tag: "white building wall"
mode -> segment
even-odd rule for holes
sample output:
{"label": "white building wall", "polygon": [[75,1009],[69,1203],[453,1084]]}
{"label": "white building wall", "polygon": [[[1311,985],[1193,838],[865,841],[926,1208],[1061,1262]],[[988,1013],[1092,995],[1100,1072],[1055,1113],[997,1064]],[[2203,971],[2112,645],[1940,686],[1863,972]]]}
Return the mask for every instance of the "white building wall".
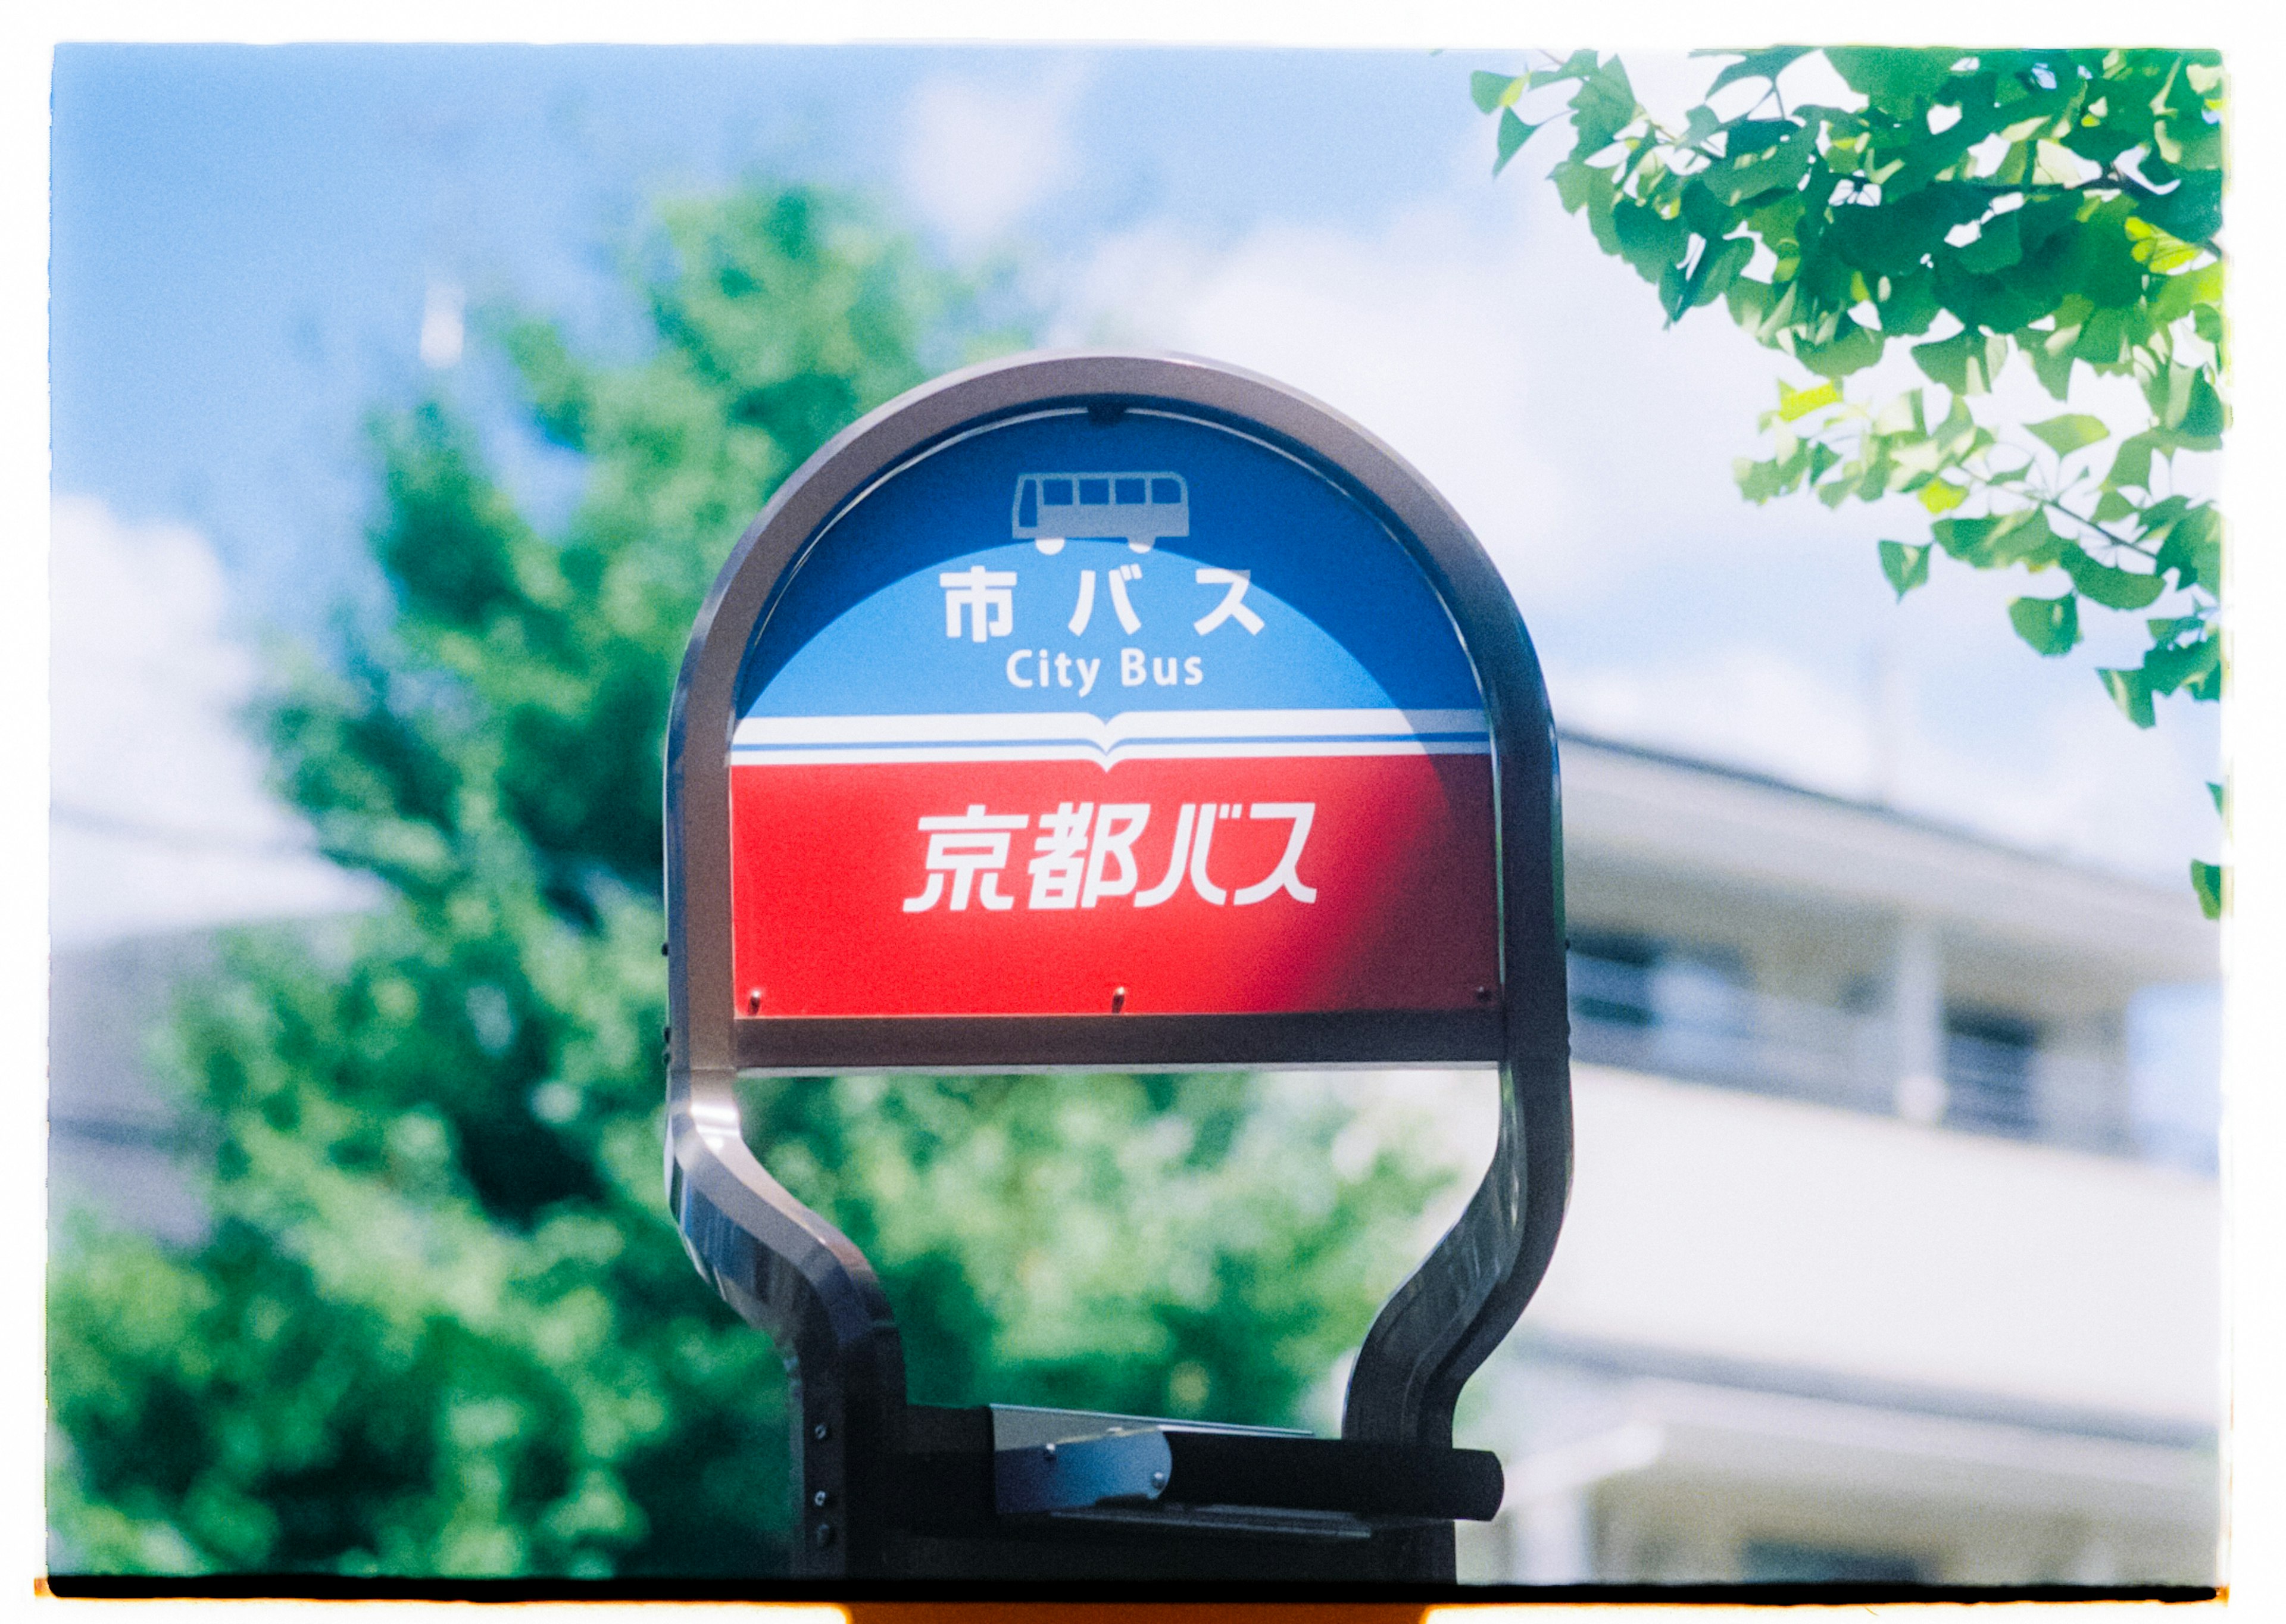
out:
{"label": "white building wall", "polygon": [[2214,1182],[2177,1170],[1580,1065],[1575,1068],[1576,1167],[1573,1202],[1554,1261],[1526,1320],[1536,1333],[1705,1354],[2213,1427],[2221,1416],[2219,1203]]}
{"label": "white building wall", "polygon": [[1463,1580],[1517,1583],[1741,1581],[1753,1550],[1775,1543],[1908,1565],[1918,1581],[1971,1585],[2211,1583],[2219,1573],[2219,1202],[2212,1180],[2169,1168],[1582,1064],[1574,1066],[1576,1151],[1573,1203],[1554,1263],[1519,1331],[1489,1364],[1463,1402],[1460,1440],[1502,1454],[1510,1489],[1499,1519],[1459,1532]]}

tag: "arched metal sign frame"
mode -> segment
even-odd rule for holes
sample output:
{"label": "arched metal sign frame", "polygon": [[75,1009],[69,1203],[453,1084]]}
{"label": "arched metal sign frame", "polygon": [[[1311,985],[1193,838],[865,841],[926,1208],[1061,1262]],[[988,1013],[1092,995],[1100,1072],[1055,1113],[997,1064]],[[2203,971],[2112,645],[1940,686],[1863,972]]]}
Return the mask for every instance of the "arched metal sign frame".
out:
{"label": "arched metal sign frame", "polygon": [[[666,749],[666,897],[670,990],[666,1155],[668,1198],[695,1264],[742,1316],[773,1337],[792,1376],[803,1571],[817,1576],[890,1574],[897,1531],[911,1523],[889,1459],[928,1451],[909,1418],[901,1340],[878,1278],[850,1240],[777,1184],[744,1143],[733,1083],[738,1072],[1386,1065],[1497,1065],[1500,1125],[1492,1164],[1463,1214],[1382,1310],[1361,1346],[1346,1392],[1343,1439],[1382,1445],[1448,1446],[1460,1389],[1513,1324],[1546,1270],[1568,1196],[1572,1143],[1558,776],[1554,729],[1536,657],[1508,588],[1459,515],[1396,453],[1340,414],[1266,378],[1197,358],[1069,351],[1031,354],[970,368],[917,389],[846,430],[787,480],[733,551],[698,618],[674,696]],[[1364,506],[1411,556],[1448,611],[1480,684],[1491,737],[1499,913],[1500,983],[1478,1009],[1396,1013],[749,1019],[736,1013],[732,959],[729,753],[741,659],[812,541],[886,474],[952,437],[1002,419],[1061,407],[1106,414],[1156,409],[1236,429],[1302,459]],[[1415,1570],[1451,1577],[1450,1523]]]}

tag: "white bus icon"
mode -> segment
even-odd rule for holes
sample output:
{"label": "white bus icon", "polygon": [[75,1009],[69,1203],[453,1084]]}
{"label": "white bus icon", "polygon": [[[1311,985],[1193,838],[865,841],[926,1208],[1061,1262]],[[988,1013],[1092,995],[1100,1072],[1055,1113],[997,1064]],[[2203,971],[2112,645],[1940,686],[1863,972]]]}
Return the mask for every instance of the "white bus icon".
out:
{"label": "white bus icon", "polygon": [[1066,539],[1123,539],[1135,553],[1147,552],[1162,539],[1187,537],[1189,531],[1187,485],[1182,476],[1168,471],[1123,471],[1095,473],[1026,473],[1017,478],[1013,518],[1013,539],[1033,540],[1043,554],[1060,552]]}

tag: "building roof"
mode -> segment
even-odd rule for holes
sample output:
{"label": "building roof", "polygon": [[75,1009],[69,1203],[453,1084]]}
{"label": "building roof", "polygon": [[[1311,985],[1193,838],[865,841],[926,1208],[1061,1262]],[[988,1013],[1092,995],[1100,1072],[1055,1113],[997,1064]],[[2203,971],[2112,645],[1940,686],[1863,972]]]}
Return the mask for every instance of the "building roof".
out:
{"label": "building roof", "polygon": [[1593,869],[1618,864],[1745,887],[1815,908],[1927,918],[1948,932],[2048,954],[2102,959],[2111,970],[2142,983],[2212,981],[2219,969],[2219,930],[2202,917],[2188,885],[2167,887],[2033,852],[1920,815],[1812,790],[1772,777],[1584,734],[1564,732],[1560,737],[1567,861]]}

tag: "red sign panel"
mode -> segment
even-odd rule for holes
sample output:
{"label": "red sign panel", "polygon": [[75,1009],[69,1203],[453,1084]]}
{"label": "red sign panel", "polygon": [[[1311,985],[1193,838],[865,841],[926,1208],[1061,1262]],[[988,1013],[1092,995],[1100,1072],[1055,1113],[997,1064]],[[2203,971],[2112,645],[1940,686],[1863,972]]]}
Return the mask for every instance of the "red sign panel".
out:
{"label": "red sign panel", "polygon": [[1409,753],[1126,761],[1108,770],[1073,761],[735,766],[731,771],[735,968],[742,1015],[1146,1013],[1470,1007],[1496,984],[1488,755]]}

